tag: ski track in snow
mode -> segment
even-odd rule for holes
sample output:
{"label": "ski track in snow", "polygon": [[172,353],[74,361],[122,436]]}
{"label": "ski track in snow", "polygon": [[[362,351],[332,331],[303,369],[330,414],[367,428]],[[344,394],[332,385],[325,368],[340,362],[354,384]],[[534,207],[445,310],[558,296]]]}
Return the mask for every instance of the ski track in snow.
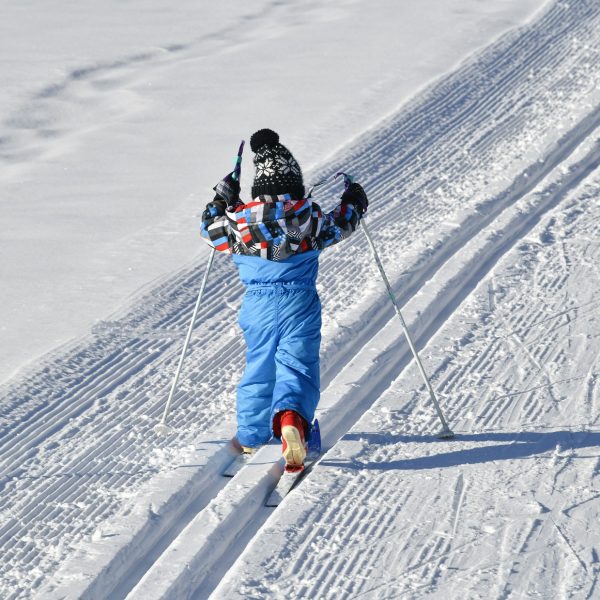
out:
{"label": "ski track in snow", "polygon": [[[302,485],[267,522],[212,597],[341,598],[594,598],[598,572],[596,524],[598,517],[598,477],[600,430],[593,425],[598,413],[598,399],[592,409],[586,405],[589,370],[600,368],[598,290],[579,288],[582,278],[597,276],[599,203],[589,204],[600,192],[600,168],[493,268],[497,305],[489,310],[488,277],[444,325],[424,351],[427,363],[436,367],[430,375],[458,435],[456,442],[438,442],[429,434],[438,425],[415,367],[407,368],[364,416],[329,452]],[[544,373],[529,360],[552,367],[552,381],[546,384]],[[509,337],[519,335],[522,346],[514,353]],[[574,257],[564,272],[564,250]],[[564,310],[565,292],[572,306]],[[263,547],[271,549],[268,556],[260,554]]]}
{"label": "ski track in snow", "polygon": [[[431,375],[460,437],[449,445],[427,435],[437,424],[415,367],[405,371],[355,427],[337,443],[299,490],[293,493],[245,552],[213,597],[339,598],[498,597],[593,597],[597,568],[597,550],[593,524],[597,519],[599,429],[591,427],[599,409],[577,409],[588,396],[588,373],[599,365],[598,335],[597,290],[578,290],[581,280],[597,275],[599,204],[588,206],[600,191],[600,173],[598,168],[582,188],[571,190],[566,206],[556,209],[493,269],[498,305],[490,310],[488,292],[491,277],[482,281],[476,291],[444,325],[434,340],[436,357],[428,356],[428,363],[440,365]],[[553,380],[546,384],[540,361],[553,368]],[[507,340],[519,334],[520,350],[514,354]],[[565,273],[565,251],[574,257]],[[480,426],[494,415],[493,427]],[[563,310],[566,290],[571,308]],[[261,548],[269,548],[269,556],[261,555]],[[547,276],[540,278],[540,264]],[[489,548],[499,548],[497,556]]]}
{"label": "ski track in snow", "polygon": [[[93,335],[48,358],[37,370],[0,390],[0,547],[4,556],[0,596],[13,600],[38,589],[43,597],[139,597],[206,597],[216,588],[215,597],[454,597],[529,597],[593,597],[598,574],[598,552],[592,537],[597,497],[598,396],[597,294],[585,297],[576,280],[598,277],[599,110],[596,106],[600,69],[600,7],[594,2],[558,3],[531,25],[507,35],[416,98],[310,176],[313,181],[341,166],[364,184],[373,200],[368,222],[389,275],[420,345],[427,343],[424,358],[449,419],[460,435],[451,448],[431,443],[437,425],[410,359],[362,235],[322,255],[319,287],[324,310],[322,427],[328,453],[275,513],[261,504],[277,476],[276,446],[269,446],[230,483],[215,475],[228,459],[223,444],[234,427],[233,398],[244,349],[235,320],[242,290],[228,259],[216,261],[172,413],[175,434],[164,441],[151,431],[162,410],[204,268],[197,263],[153,285],[128,312],[98,325]],[[203,570],[185,569],[173,557],[184,550]],[[349,356],[355,356],[357,380],[344,372]],[[330,186],[318,195],[326,203],[340,192]],[[360,363],[374,365],[361,376]]]}

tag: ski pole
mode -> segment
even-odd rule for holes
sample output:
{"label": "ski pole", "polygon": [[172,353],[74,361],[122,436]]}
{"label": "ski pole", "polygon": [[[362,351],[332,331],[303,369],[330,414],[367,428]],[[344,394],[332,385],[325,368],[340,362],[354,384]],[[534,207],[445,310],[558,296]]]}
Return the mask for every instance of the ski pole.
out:
{"label": "ski pole", "polygon": [[[441,410],[440,406],[423,366],[409,331],[407,327],[392,289],[369,231],[364,218],[361,219],[361,225],[384,283],[396,312],[400,320],[403,331],[429,393],[432,402],[442,425],[442,430],[437,436],[442,439],[450,439],[454,438],[454,434],[448,425]],[[344,173],[339,173],[334,176],[340,175],[344,176],[346,188],[352,182],[352,178]]]}
{"label": "ski pole", "polygon": [[442,431],[437,435],[442,439],[452,439],[454,434],[447,424],[433,389],[425,371],[411,336],[400,310],[396,299],[386,275],[370,234],[363,217],[361,224],[379,270],[397,314],[399,318],[407,341],[417,364],[419,370],[429,392],[430,397],[442,425]]}
{"label": "ski pole", "polygon": [[210,252],[209,258],[196,302],[195,306],[179,361],[177,369],[171,387],[163,415],[161,421],[154,427],[155,431],[161,435],[166,435],[173,430],[167,425],[167,421],[170,411],[172,401],[182,368],[184,358],[187,351],[194,327],[197,315],[212,265],[216,250],[213,247]]}
{"label": "ski pole", "polygon": [[[169,416],[173,397],[176,389],[182,368],[183,363],[193,331],[197,315],[212,266],[216,250],[213,246],[211,249],[208,261],[195,306],[177,368],[170,390],[161,420],[153,429],[160,435],[168,435],[173,430],[167,424],[167,420]],[[232,178],[239,181],[241,170],[241,159],[244,146],[244,142],[242,139],[238,152],[232,174]]]}

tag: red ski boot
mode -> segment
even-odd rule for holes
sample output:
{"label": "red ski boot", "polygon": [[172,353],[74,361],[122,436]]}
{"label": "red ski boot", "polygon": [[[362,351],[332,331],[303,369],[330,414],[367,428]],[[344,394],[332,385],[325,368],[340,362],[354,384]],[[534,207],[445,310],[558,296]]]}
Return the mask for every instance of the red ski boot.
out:
{"label": "red ski boot", "polygon": [[275,434],[280,433],[282,442],[282,453],[286,463],[285,471],[289,472],[296,472],[304,470],[304,462],[307,452],[305,438],[306,423],[302,416],[290,409],[276,415],[276,421],[274,425]]}

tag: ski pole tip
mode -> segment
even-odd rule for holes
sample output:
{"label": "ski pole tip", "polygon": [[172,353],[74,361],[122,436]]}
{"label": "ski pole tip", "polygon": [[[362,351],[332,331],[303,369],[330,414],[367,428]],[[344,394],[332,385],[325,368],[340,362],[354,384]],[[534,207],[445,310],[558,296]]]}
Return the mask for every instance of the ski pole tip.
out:
{"label": "ski pole tip", "polygon": [[153,429],[158,435],[165,436],[170,434],[174,432],[174,429],[167,425],[166,423],[161,422],[156,425],[155,425]]}
{"label": "ski pole tip", "polygon": [[455,439],[455,435],[453,431],[448,428],[441,430],[441,432],[436,436],[440,439],[444,440],[448,440]]}

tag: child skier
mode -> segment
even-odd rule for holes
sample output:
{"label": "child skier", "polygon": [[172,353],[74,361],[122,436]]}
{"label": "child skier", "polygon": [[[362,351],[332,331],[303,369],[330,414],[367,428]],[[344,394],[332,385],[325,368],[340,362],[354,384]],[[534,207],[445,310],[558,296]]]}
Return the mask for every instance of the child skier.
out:
{"label": "child skier", "polygon": [[321,336],[321,308],[316,288],[319,252],[350,236],[355,230],[369,203],[362,186],[351,183],[342,195],[340,204],[331,212],[324,214],[318,205],[306,197],[300,166],[286,147],[279,143],[279,135],[270,129],[262,129],[252,135],[250,143],[254,155],[255,175],[252,188],[252,202],[244,203],[240,200],[239,169],[228,175],[214,188],[216,195],[203,212],[202,235],[216,250],[231,253],[246,291],[239,316],[247,347],[246,368],[237,390],[237,434],[233,441],[239,451],[250,452],[269,441],[273,435],[282,440],[282,449],[287,471],[302,470],[306,454],[306,441],[320,395],[319,351]]}

